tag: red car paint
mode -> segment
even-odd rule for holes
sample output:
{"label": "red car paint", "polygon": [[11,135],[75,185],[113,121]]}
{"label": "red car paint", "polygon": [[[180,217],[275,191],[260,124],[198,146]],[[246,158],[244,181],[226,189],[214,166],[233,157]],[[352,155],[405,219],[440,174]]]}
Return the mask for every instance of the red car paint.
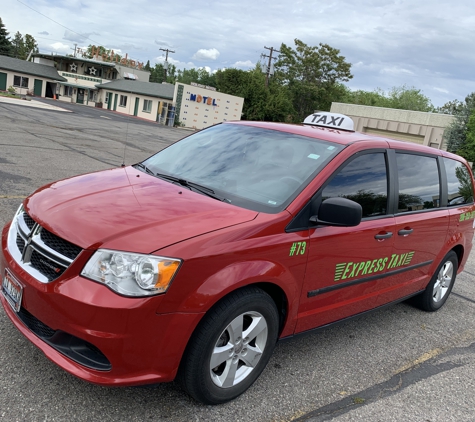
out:
{"label": "red car paint", "polygon": [[[190,337],[200,320],[214,304],[231,292],[244,286],[255,284],[281,293],[284,298],[281,338],[328,324],[400,299],[423,290],[443,257],[453,248],[459,252],[459,273],[463,268],[472,247],[473,219],[461,221],[461,217],[475,212],[474,204],[427,213],[389,215],[383,220],[368,219],[355,227],[311,227],[305,230],[285,231],[287,227],[337,169],[357,153],[371,149],[391,149],[427,153],[429,148],[366,135],[316,127],[267,123],[240,122],[227,124],[244,125],[315,138],[346,146],[298,195],[286,208],[275,214],[254,211],[210,198],[129,167],[94,173],[56,182],[41,188],[24,201],[24,207],[30,217],[50,232],[80,247],[82,251],[69,268],[53,283],[40,283],[16,262],[7,246],[9,224],[3,229],[0,260],[0,275],[4,276],[6,269],[23,287],[22,307],[49,328],[65,332],[97,347],[110,361],[111,369],[104,371],[89,368],[70,359],[38,337],[23,324],[1,294],[0,299],[6,312],[17,328],[49,358],[67,371],[90,382],[106,385],[135,385],[173,380]],[[166,294],[146,297],[123,297],[106,286],[79,275],[85,264],[98,248],[127,251],[181,259],[182,263]],[[414,252],[415,269],[336,290],[318,291],[335,285],[335,266],[344,261],[346,275],[361,262],[369,276],[377,268],[378,276],[386,274],[389,268],[379,269],[378,258],[395,256],[403,263],[409,251]],[[374,235],[398,231],[409,227],[415,228],[416,235],[411,237],[398,236],[384,241],[375,240]],[[434,149],[430,154],[462,160],[456,156]]]}

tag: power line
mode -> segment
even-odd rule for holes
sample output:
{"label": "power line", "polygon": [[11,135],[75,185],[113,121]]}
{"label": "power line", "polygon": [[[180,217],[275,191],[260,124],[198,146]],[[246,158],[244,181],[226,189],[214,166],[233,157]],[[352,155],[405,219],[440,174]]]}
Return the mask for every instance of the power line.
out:
{"label": "power line", "polygon": [[64,28],[73,33],[78,35],[86,40],[89,40],[93,42],[94,43],[101,45],[102,44],[97,41],[95,41],[86,36],[79,33],[65,26],[51,18],[38,11],[34,9],[28,5],[19,0],[16,0],[20,3],[34,11],[39,14],[50,20]]}

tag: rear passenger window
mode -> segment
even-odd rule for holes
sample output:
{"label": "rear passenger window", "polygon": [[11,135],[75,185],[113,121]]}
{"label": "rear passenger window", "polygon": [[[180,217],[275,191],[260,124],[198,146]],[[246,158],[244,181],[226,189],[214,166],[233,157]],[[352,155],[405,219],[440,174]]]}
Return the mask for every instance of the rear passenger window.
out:
{"label": "rear passenger window", "polygon": [[444,162],[447,174],[448,190],[448,206],[454,206],[473,203],[473,187],[470,173],[464,164],[458,161],[444,157]]}
{"label": "rear passenger window", "polygon": [[322,200],[334,197],[343,197],[354,201],[360,204],[363,209],[362,217],[370,217],[384,215],[387,213],[387,206],[388,188],[386,162],[384,153],[370,153],[358,157],[350,162],[333,177],[329,184],[324,189],[322,195]]}
{"label": "rear passenger window", "polygon": [[397,162],[399,190],[398,213],[436,208],[440,207],[440,188],[437,158],[412,154],[396,153]]}

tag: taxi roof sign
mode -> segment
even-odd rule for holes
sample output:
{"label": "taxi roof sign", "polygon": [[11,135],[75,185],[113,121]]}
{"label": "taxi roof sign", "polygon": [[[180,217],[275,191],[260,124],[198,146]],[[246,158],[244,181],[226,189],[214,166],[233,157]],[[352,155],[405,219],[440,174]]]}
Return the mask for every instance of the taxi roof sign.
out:
{"label": "taxi roof sign", "polygon": [[337,113],[323,112],[319,112],[313,114],[306,117],[303,124],[311,125],[336,129],[350,131],[354,131],[354,123],[352,119],[348,116],[341,114]]}

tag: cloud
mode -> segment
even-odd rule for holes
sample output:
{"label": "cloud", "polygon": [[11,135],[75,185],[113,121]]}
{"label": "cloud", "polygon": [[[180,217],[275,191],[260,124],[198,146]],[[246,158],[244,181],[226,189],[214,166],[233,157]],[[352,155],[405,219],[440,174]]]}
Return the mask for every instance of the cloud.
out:
{"label": "cloud", "polygon": [[246,61],[238,61],[236,62],[232,65],[229,67],[236,68],[250,68],[255,66],[255,65],[252,61],[248,60]]}
{"label": "cloud", "polygon": [[203,61],[208,60],[217,60],[220,54],[220,52],[215,48],[211,48],[213,49],[200,49],[194,54],[192,58],[195,60],[199,60]]}
{"label": "cloud", "polygon": [[50,45],[54,50],[59,51],[66,51],[69,53],[70,48],[69,45],[61,43],[62,42],[57,42],[55,43]]}
{"label": "cloud", "polygon": [[[169,54],[168,61],[168,62],[174,65],[178,70],[196,68],[197,66],[192,62],[185,62],[178,60],[174,59]],[[154,61],[158,64],[163,64],[165,61],[165,56],[158,56],[160,57],[155,57]]]}
{"label": "cloud", "polygon": [[173,46],[172,45],[165,41],[157,40],[154,41],[155,44],[160,46],[162,47],[173,48]]}
{"label": "cloud", "polygon": [[394,67],[388,67],[381,69],[381,73],[394,74],[408,74],[412,75],[415,73],[407,69],[396,66],[392,66]]}
{"label": "cloud", "polygon": [[43,32],[38,32],[38,34],[43,35],[48,35],[50,34],[46,31],[41,31]]}
{"label": "cloud", "polygon": [[80,34],[69,30],[66,30],[63,35],[63,39],[66,40],[74,42],[82,42],[82,43],[88,40],[95,43],[96,42],[88,38],[91,36],[94,35],[100,36],[100,34],[96,32],[89,32]]}
{"label": "cloud", "polygon": [[445,94],[449,94],[449,91],[446,89],[435,87],[433,87],[434,90]]}

